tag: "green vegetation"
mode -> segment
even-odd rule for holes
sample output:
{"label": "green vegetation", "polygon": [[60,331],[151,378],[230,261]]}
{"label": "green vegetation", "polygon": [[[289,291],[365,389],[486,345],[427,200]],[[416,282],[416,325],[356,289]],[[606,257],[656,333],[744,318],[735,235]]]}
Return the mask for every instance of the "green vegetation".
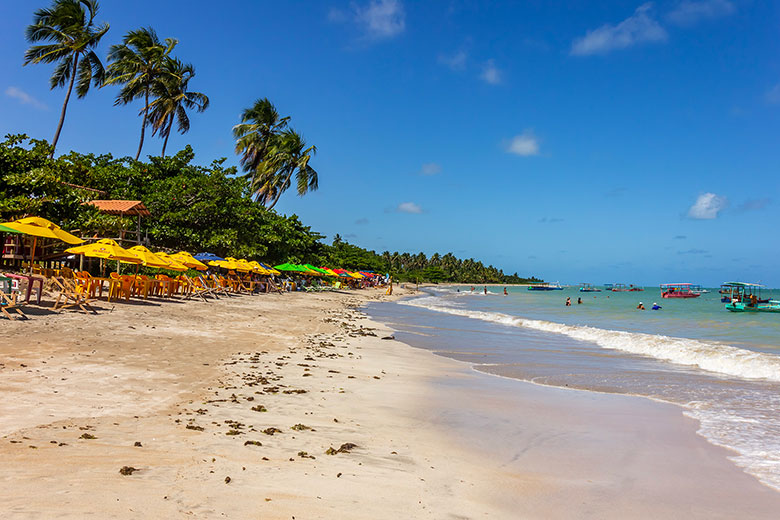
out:
{"label": "green vegetation", "polygon": [[9,220],[27,215],[43,216],[85,236],[115,236],[120,229],[133,229],[133,221],[99,213],[94,207],[82,203],[98,198],[143,200],[153,216],[142,225],[153,246],[174,250],[209,251],[219,255],[258,259],[275,264],[287,261],[390,273],[400,281],[484,283],[519,283],[538,280],[503,274],[501,270],[471,259],[462,260],[449,253],[444,256],[390,252],[377,253],[346,242],[337,234],[330,246],[322,242],[323,236],[302,223],[296,215],[283,217],[254,199],[249,177],[237,175],[237,168],[224,166],[225,159],[216,160],[207,166],[194,165],[195,154],[189,146],[170,157],[150,157],[149,162],[103,155],[72,153],[55,158],[50,157],[51,147],[46,141],[30,139],[24,135],[13,135],[0,144],[0,219]]}
{"label": "green vegetation", "polygon": [[[288,125],[290,117],[282,117],[267,98],[259,99],[242,113],[241,120],[233,129],[243,175],[234,167],[224,167],[225,157],[203,167],[194,163],[195,153],[189,145],[171,157],[164,156],[174,121],[179,132],[186,133],[191,126],[187,110],[204,111],[210,104],[206,94],[189,91],[189,82],[195,75],[195,68],[171,55],[179,40],[171,38],[161,40],[151,26],[127,32],[121,43],[110,46],[107,70],[94,51],[110,25],[94,25],[99,6],[96,0],[54,0],[50,8],[36,10],[25,35],[30,43],[48,42],[28,48],[23,63],[56,63],[50,88],[69,86],[52,144],[23,135],[8,135],[0,145],[0,216],[4,221],[31,215],[45,217],[82,236],[116,236],[121,229],[134,229],[130,219],[103,214],[86,202],[96,199],[142,200],[153,215],[142,225],[150,242],[157,248],[211,252],[218,255],[261,260],[273,264],[286,262],[322,265],[392,274],[396,280],[427,282],[513,283],[538,280],[505,275],[501,270],[471,259],[462,260],[449,253],[444,256],[385,252],[379,254],[345,242],[337,235],[330,246],[321,241],[325,237],[302,223],[296,215],[282,216],[272,209],[294,182],[298,196],[318,189],[318,172],[309,164],[318,150]],[[79,98],[86,96],[91,84],[102,87],[112,85],[120,86],[114,105],[143,101],[141,135],[135,158],[73,152],[53,158],[74,83]],[[147,161],[140,161],[147,126],[164,140],[160,156],[149,156]]]}

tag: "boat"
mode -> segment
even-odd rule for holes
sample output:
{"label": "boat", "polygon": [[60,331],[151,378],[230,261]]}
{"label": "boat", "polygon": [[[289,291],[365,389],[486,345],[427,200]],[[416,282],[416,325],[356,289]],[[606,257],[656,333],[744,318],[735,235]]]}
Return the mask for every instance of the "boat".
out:
{"label": "boat", "polygon": [[[759,289],[763,286],[759,284],[743,282],[725,282],[720,287],[719,292],[721,295],[721,302],[726,303],[735,302],[733,301],[741,302],[746,293],[745,288],[752,288]],[[770,299],[761,299],[759,294],[757,296],[757,303],[768,303]],[[747,296],[752,295],[753,291],[748,289]]]}
{"label": "boat", "polygon": [[529,285],[526,290],[533,291],[546,291],[559,290],[563,290],[563,287],[559,283],[551,284],[548,283],[544,284],[539,284]]}
{"label": "boat", "polygon": [[579,289],[580,292],[601,292],[601,289],[600,289],[589,283],[581,283]]}
{"label": "boat", "polygon": [[665,284],[661,284],[660,287],[662,291],[662,298],[696,298],[702,295],[702,288],[698,285],[687,283],[669,283]]}
{"label": "boat", "polygon": [[780,313],[780,301],[769,299],[760,299],[760,291],[764,286],[759,284],[743,282],[728,282],[726,285],[731,288],[731,301],[725,305],[726,310],[733,312],[765,312]]}
{"label": "boat", "polygon": [[611,285],[613,286],[609,289],[613,292],[627,292],[644,291],[644,289],[640,287],[631,284],[627,286],[625,284],[617,283]]}

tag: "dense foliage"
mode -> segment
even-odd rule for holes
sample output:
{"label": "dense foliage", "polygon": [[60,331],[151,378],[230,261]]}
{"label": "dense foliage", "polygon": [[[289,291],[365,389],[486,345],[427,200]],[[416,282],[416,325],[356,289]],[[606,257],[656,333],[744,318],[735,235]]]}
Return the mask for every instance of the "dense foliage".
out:
{"label": "dense foliage", "polygon": [[282,216],[253,199],[249,178],[238,175],[235,167],[225,167],[223,158],[203,167],[194,163],[195,154],[189,146],[172,156],[151,158],[148,162],[102,155],[72,153],[55,158],[50,157],[51,146],[45,141],[31,139],[23,135],[14,135],[0,143],[0,217],[3,221],[30,215],[43,216],[83,236],[117,236],[120,229],[135,230],[134,220],[99,213],[93,206],[83,203],[96,199],[142,200],[153,216],[143,221],[143,229],[154,248],[195,252],[208,251],[219,255],[261,260],[275,264],[287,261],[390,273],[400,280],[441,282],[516,283],[527,281],[515,275],[507,276],[500,270],[471,259],[461,260],[451,254],[435,255],[384,252],[380,254],[346,242],[337,235],[330,246],[322,242],[323,236],[302,223],[296,215]]}

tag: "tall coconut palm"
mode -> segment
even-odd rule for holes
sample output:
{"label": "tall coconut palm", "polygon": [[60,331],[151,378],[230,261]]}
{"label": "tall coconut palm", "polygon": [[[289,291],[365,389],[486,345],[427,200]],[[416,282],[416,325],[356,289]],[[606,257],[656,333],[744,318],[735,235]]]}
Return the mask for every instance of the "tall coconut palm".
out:
{"label": "tall coconut palm", "polygon": [[159,81],[173,80],[170,73],[165,67],[165,63],[173,49],[178,43],[177,39],[167,38],[162,43],[153,28],[142,28],[127,33],[121,44],[114,45],[110,48],[108,59],[111,63],[108,67],[105,85],[121,84],[122,88],[116,98],[114,105],[127,104],[139,98],[144,98],[144,105],[140,112],[143,116],[140,141],[135,159],[138,160],[144,143],[145,129],[149,121],[150,96],[155,83]]}
{"label": "tall coconut palm", "polygon": [[272,103],[267,98],[257,99],[251,107],[242,111],[241,122],[233,127],[233,133],[236,140],[236,153],[241,155],[240,163],[250,179],[250,185],[254,187],[262,163],[266,160],[271,142],[287,125],[290,117],[281,117]]}
{"label": "tall coconut palm", "polygon": [[83,98],[89,90],[91,82],[98,86],[103,80],[105,72],[102,63],[94,51],[101,39],[109,29],[107,22],[97,27],[93,21],[99,10],[97,0],[56,0],[50,8],[40,9],[34,13],[33,24],[26,28],[26,38],[31,43],[46,41],[52,43],[32,46],[25,52],[24,65],[32,63],[59,63],[50,79],[50,89],[64,86],[68,82],[68,90],[63,104],[59,121],[52,143],[51,156],[53,156],[63,126],[67,108],[76,78],[78,76],[76,90],[78,98]]}
{"label": "tall coconut palm", "polygon": [[292,176],[296,176],[297,193],[301,196],[318,189],[318,174],[309,164],[310,160],[316,153],[316,146],[307,146],[305,141],[295,130],[286,130],[272,139],[266,152],[267,156],[257,169],[258,174],[252,187],[258,199],[270,209],[276,205],[282,193],[291,186]]}
{"label": "tall coconut palm", "polygon": [[156,98],[149,105],[150,110],[149,115],[153,130],[153,135],[157,133],[164,139],[161,155],[164,157],[174,120],[176,121],[178,131],[183,134],[190,130],[190,122],[186,109],[194,109],[198,112],[203,112],[209,105],[209,99],[205,94],[188,91],[188,83],[195,75],[194,67],[190,64],[184,64],[178,59],[167,58],[164,65],[167,74],[154,83],[152,87],[152,95]]}

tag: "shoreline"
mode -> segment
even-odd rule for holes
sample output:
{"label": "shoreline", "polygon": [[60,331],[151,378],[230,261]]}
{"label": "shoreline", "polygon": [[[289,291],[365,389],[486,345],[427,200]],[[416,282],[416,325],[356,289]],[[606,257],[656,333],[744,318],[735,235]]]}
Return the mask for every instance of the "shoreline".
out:
{"label": "shoreline", "polygon": [[[711,445],[695,433],[694,421],[660,403],[635,404],[634,397],[573,396],[565,390],[514,380],[503,382],[454,360],[386,338],[391,329],[365,318],[358,308],[371,299],[391,300],[407,294],[402,290],[388,298],[381,291],[264,295],[199,302],[105,306],[100,316],[73,314],[38,316],[27,322],[5,322],[0,410],[4,418],[0,440],[4,518],[80,518],[91,512],[121,518],[143,516],[261,518],[385,518],[456,515],[462,517],[540,518],[653,516],[686,512],[686,516],[726,518],[738,511],[720,503],[737,496],[751,499],[739,511],[770,518],[779,496],[726,460],[726,450]],[[673,469],[653,460],[654,450],[671,450],[681,467]],[[703,481],[726,487],[722,496],[708,496]],[[697,498],[679,496],[691,480],[696,483]],[[654,439],[650,446],[637,445],[631,435]],[[125,466],[139,469],[128,476],[118,473]],[[666,505],[646,501],[671,498]],[[614,464],[615,453],[629,458]],[[684,480],[669,471],[684,471]]]}

